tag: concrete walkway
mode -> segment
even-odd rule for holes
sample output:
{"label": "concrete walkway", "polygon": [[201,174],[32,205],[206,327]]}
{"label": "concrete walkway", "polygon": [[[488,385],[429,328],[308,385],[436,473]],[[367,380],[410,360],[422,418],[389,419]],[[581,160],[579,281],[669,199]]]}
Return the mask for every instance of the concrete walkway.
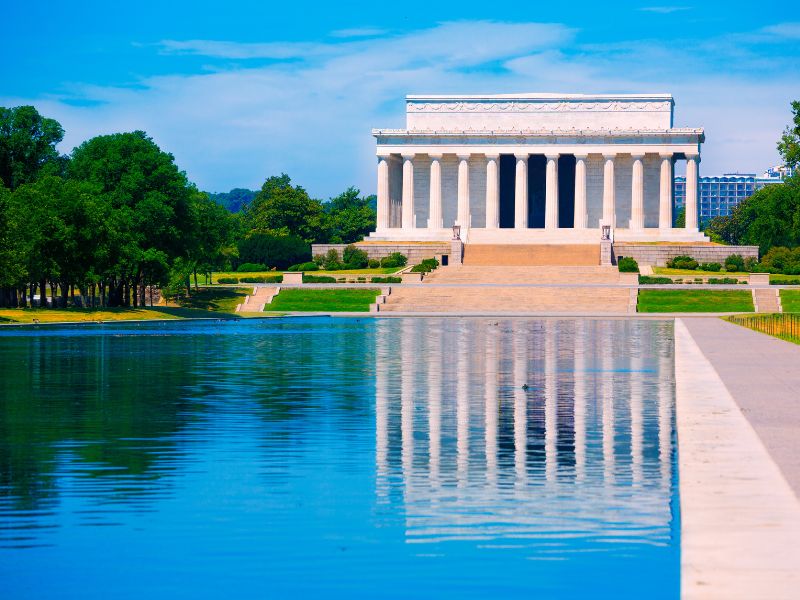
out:
{"label": "concrete walkway", "polygon": [[[763,439],[749,423],[720,376],[699,347],[706,335],[719,344],[728,342],[726,354],[735,355],[739,352],[739,336],[708,321],[704,331],[689,332],[695,320],[677,319],[675,323],[675,362],[681,528],[681,597],[685,600],[795,600],[800,589],[800,502],[763,443]],[[761,382],[769,378],[769,373],[761,373],[756,369],[745,369],[736,375]]]}
{"label": "concrete walkway", "polygon": [[691,318],[683,321],[699,348],[720,376],[729,391],[779,467],[795,493],[800,499],[800,346],[714,318]]}

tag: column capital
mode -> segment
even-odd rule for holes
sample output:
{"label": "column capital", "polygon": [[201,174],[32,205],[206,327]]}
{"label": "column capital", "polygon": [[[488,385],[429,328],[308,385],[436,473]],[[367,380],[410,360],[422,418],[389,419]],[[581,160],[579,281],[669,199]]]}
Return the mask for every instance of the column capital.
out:
{"label": "column capital", "polygon": [[413,153],[402,153],[401,156],[404,161],[409,160],[409,161],[414,159],[416,155],[416,154],[412,152]]}
{"label": "column capital", "polygon": [[636,153],[631,153],[633,160],[643,160],[646,153],[642,152],[634,152]]}
{"label": "column capital", "polygon": [[574,153],[576,160],[587,160],[588,158],[588,152],[583,152],[579,153]]}
{"label": "column capital", "polygon": [[443,156],[443,153],[439,152],[435,153],[430,153],[429,151],[428,155],[431,160],[441,160]]}
{"label": "column capital", "polygon": [[666,152],[659,152],[659,155],[661,159],[673,159],[674,157],[674,153],[672,152],[668,152],[664,151]]}
{"label": "column capital", "polygon": [[546,153],[545,156],[547,160],[556,160],[560,157],[560,153],[556,153],[550,152],[551,153]]}
{"label": "column capital", "polygon": [[484,153],[487,160],[499,160],[500,156],[500,154],[496,152],[492,152],[488,153]]}
{"label": "column capital", "polygon": [[685,153],[686,160],[693,160],[696,162],[700,162],[701,158],[699,153]]}
{"label": "column capital", "polygon": [[514,153],[515,158],[519,160],[527,160],[529,156],[530,155],[526,152],[527,153]]}
{"label": "column capital", "polygon": [[379,150],[376,154],[379,160],[389,160],[391,157],[391,153],[387,151],[381,150]]}
{"label": "column capital", "polygon": [[470,153],[466,153],[460,152],[462,153],[456,153],[457,158],[462,161],[468,161],[471,156],[471,154]]}
{"label": "column capital", "polygon": [[615,152],[611,153],[606,152],[602,153],[602,155],[605,160],[615,160],[617,153]]}

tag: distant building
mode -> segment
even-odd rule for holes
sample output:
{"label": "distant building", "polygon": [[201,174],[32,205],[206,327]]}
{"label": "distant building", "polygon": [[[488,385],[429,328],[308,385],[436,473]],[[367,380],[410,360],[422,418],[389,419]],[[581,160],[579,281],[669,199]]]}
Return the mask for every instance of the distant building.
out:
{"label": "distant building", "polygon": [[[774,166],[761,175],[733,173],[721,176],[705,177],[699,177],[699,220],[701,229],[713,218],[719,216],[727,216],[743,200],[749,197],[757,190],[771,184],[782,183],[785,178],[792,175],[792,169],[784,166]],[[675,177],[673,186],[676,215],[685,206],[685,177]]]}

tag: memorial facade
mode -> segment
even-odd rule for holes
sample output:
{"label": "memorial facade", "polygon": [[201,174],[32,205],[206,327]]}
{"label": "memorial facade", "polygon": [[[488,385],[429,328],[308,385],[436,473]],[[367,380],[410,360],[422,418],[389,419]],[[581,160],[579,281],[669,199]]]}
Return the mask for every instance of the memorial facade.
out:
{"label": "memorial facade", "polygon": [[[602,225],[608,225],[616,241],[702,242],[708,239],[698,230],[697,185],[703,129],[673,127],[674,99],[668,94],[628,95],[593,95],[517,94],[509,95],[439,96],[407,96],[406,129],[373,129],[377,143],[377,228],[368,239],[391,242],[444,241],[451,239],[454,224],[459,226],[462,241],[480,244],[597,243]],[[673,181],[676,161],[686,162],[686,226],[674,228]]]}

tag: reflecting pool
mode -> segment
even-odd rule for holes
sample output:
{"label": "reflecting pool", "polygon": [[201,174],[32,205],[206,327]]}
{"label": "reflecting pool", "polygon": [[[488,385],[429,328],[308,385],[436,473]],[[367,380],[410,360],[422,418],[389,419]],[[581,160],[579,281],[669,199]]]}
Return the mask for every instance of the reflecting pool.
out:
{"label": "reflecting pool", "polygon": [[180,322],[1,329],[0,334],[0,583],[4,598],[344,597],[349,598],[677,598],[679,594],[679,520],[674,419],[673,323],[665,321],[429,318],[399,319],[294,318],[227,322]]}

